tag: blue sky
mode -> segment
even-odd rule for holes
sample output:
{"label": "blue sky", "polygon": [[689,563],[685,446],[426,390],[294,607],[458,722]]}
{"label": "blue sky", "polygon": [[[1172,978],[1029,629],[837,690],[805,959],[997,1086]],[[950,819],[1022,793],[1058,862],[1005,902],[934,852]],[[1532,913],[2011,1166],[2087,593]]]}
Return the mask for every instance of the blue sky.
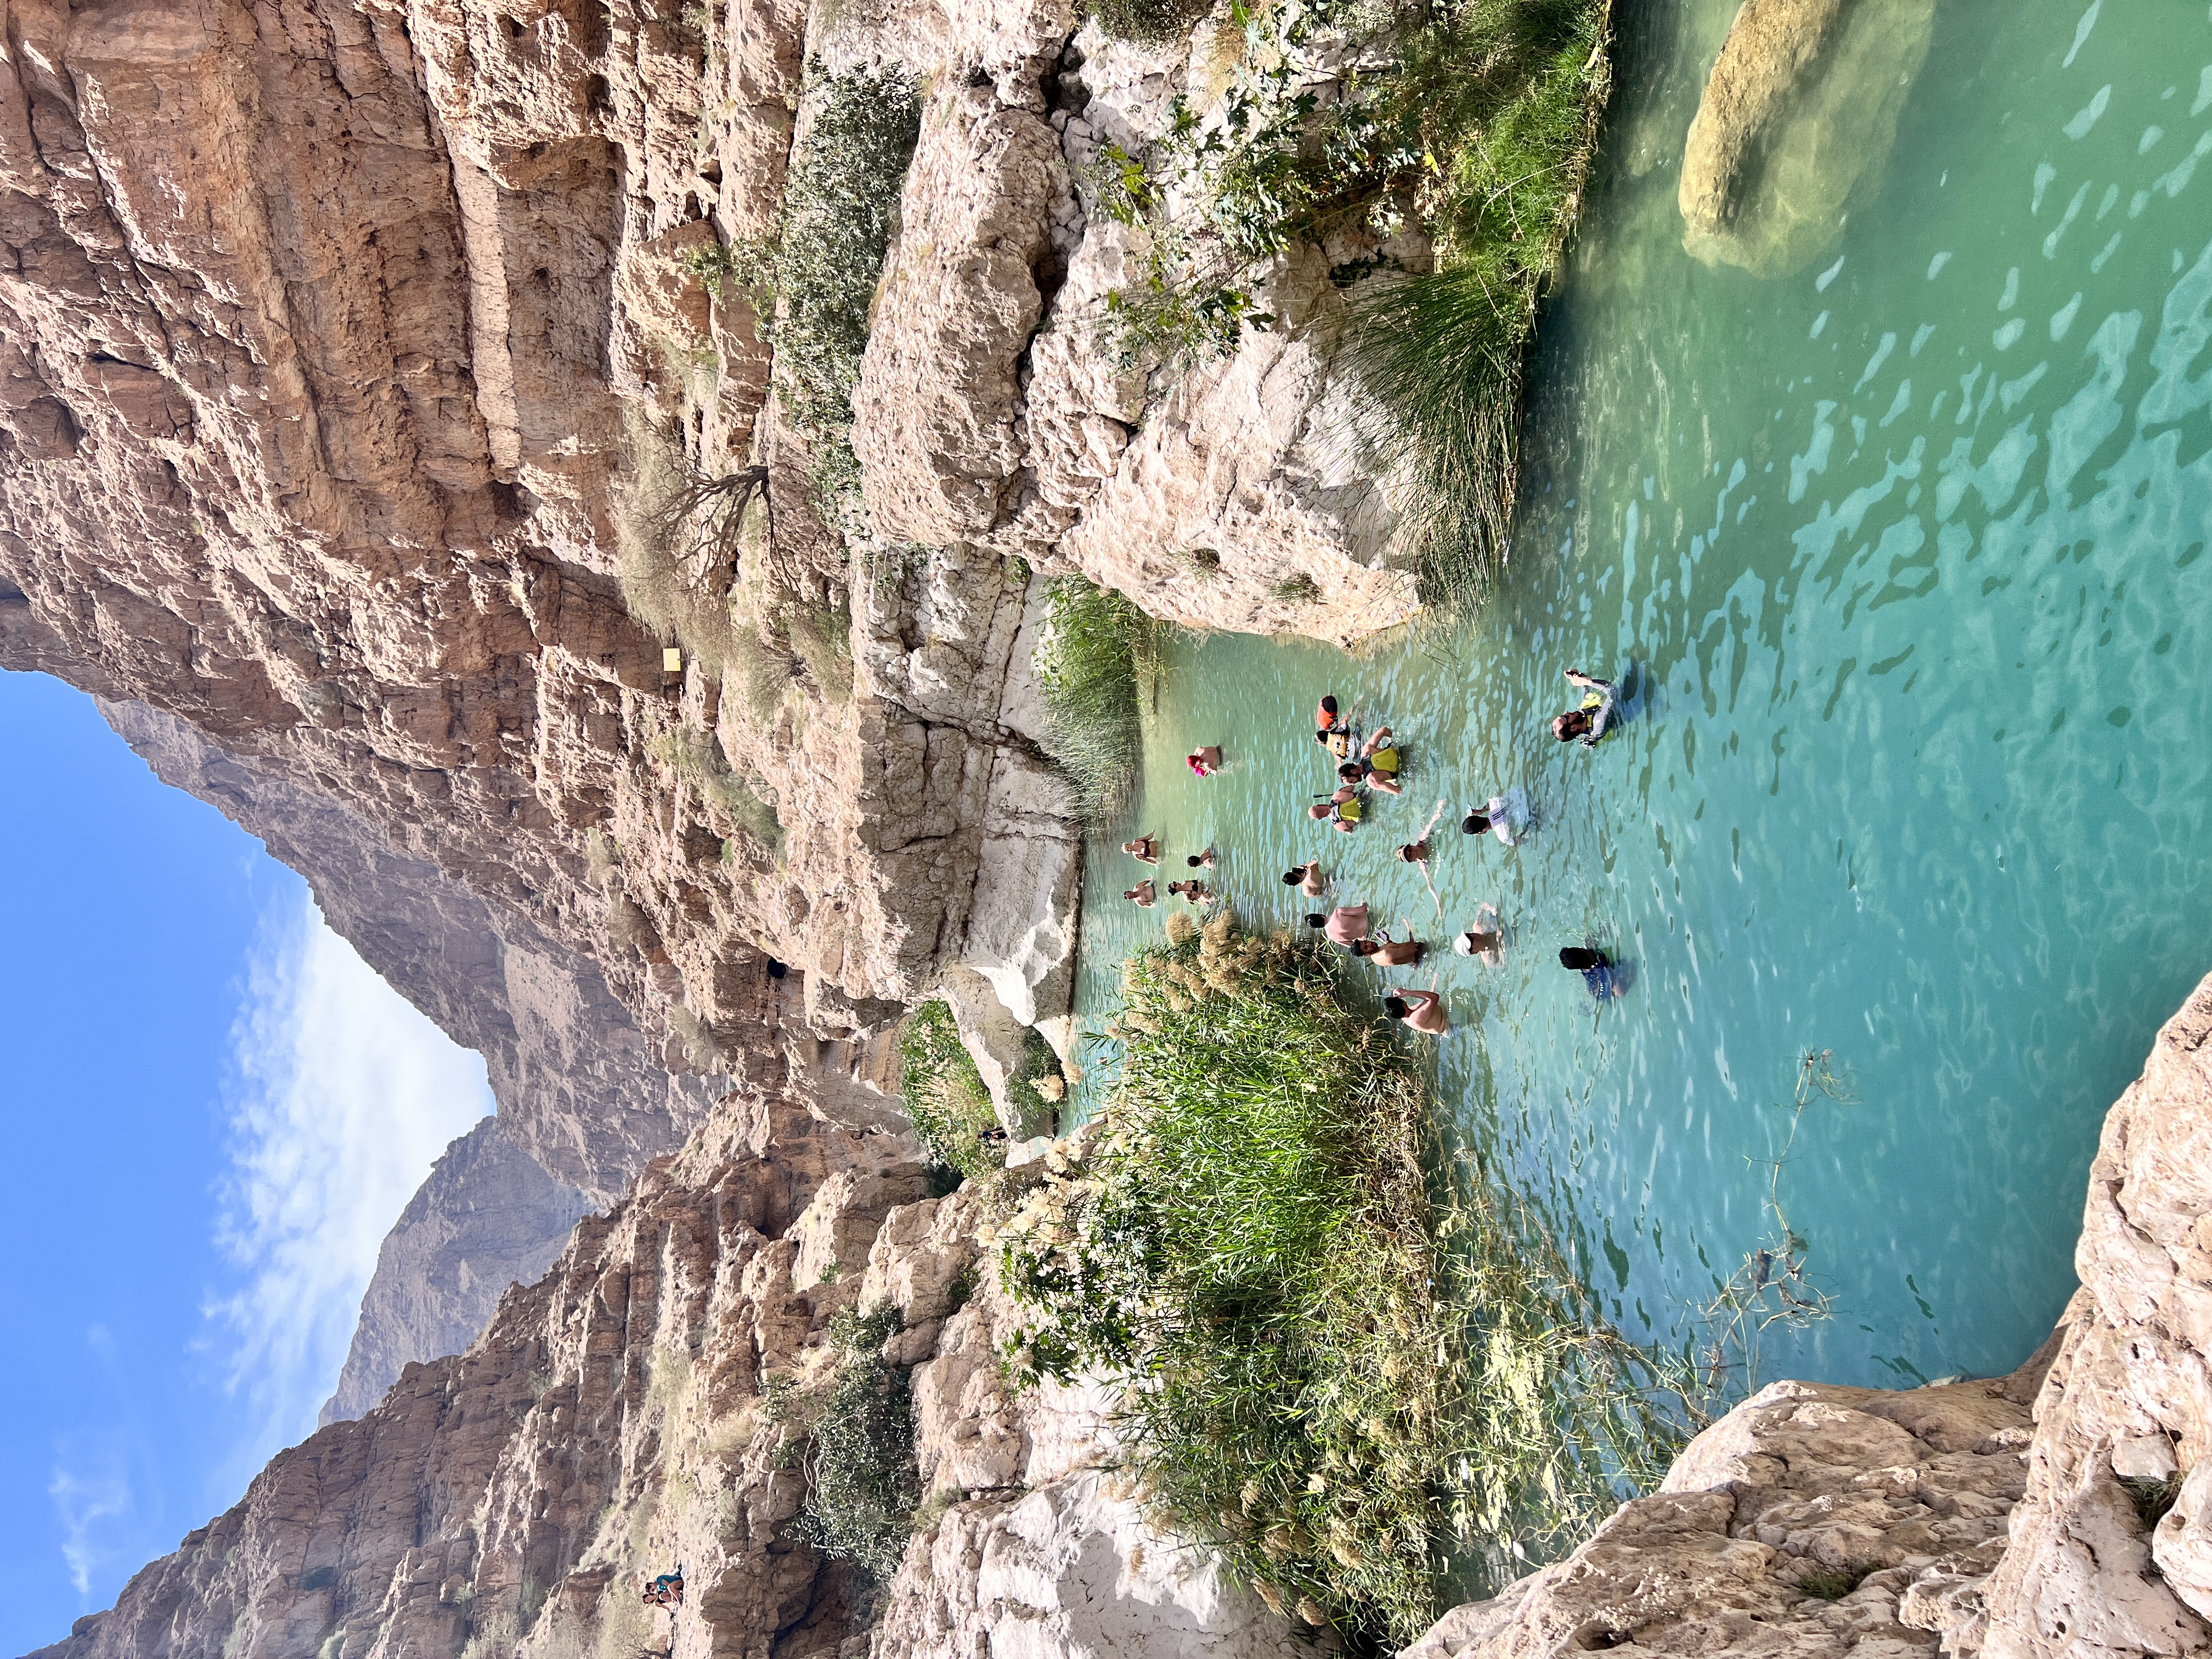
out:
{"label": "blue sky", "polygon": [[442,1147],[491,1107],[480,1059],[448,1043],[323,926],[302,881],[213,809],[160,783],[76,691],[46,677],[0,672],[0,858],[13,877],[0,959],[0,1110],[15,1190],[0,1211],[0,1316],[12,1359],[0,1374],[0,1656],[57,1640],[78,1614],[108,1606],[127,1577],[236,1499],[271,1452],[304,1438],[337,1376],[379,1241]]}

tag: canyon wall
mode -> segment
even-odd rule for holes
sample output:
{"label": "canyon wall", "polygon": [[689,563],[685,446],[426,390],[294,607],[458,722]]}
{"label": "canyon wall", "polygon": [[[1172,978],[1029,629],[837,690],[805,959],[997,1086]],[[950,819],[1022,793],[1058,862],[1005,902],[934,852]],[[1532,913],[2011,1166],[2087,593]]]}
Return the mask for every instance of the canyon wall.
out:
{"label": "canyon wall", "polygon": [[554,1181],[511,1141],[497,1117],[488,1117],[447,1147],[382,1243],[347,1358],[334,1392],[319,1413],[319,1425],[358,1418],[380,1402],[407,1365],[462,1352],[481,1334],[510,1283],[536,1284],[565,1247],[575,1224],[592,1207],[585,1194]]}
{"label": "canyon wall", "polygon": [[1695,1438],[1656,1494],[1625,1504],[1570,1559],[1517,1583],[1499,1597],[1449,1612],[1407,1659],[1522,1659],[1609,1648],[1626,1653],[1904,1659],[1908,1655],[1987,1656],[1989,1659],[2096,1659],[2212,1653],[2212,978],[2207,978],[2160,1031],[2142,1073],[2109,1112],[2091,1176],[2076,1267],[2081,1285],[2045,1348],[2012,1377],[1894,1392],[1781,1382],[1765,1389]]}
{"label": "canyon wall", "polygon": [[[683,1153],[652,1163],[627,1201],[584,1221],[552,1271],[533,1288],[511,1290],[483,1337],[465,1355],[408,1367],[386,1401],[356,1421],[334,1423],[271,1462],[239,1504],[134,1577],[112,1610],[86,1618],[36,1659],[363,1659],[558,1658],[848,1654],[873,1621],[883,1656],[993,1648],[1058,1659],[1122,1649],[1224,1659],[1265,1659],[1292,1642],[1285,1627],[1199,1559],[1149,1533],[1103,1461],[1102,1401],[1079,1389],[1011,1395],[999,1374],[997,1345],[1013,1316],[976,1269],[977,1188],[937,1199],[902,1138],[836,1129],[792,1099],[739,1093],[720,1104]],[[809,1547],[791,1526],[808,1488],[812,1426],[836,1378],[838,1316],[855,1309],[899,1311],[884,1356],[911,1399],[927,1507],[896,1574],[879,1586]],[[641,1605],[640,1580],[683,1564],[687,1604],[672,1616]]]}

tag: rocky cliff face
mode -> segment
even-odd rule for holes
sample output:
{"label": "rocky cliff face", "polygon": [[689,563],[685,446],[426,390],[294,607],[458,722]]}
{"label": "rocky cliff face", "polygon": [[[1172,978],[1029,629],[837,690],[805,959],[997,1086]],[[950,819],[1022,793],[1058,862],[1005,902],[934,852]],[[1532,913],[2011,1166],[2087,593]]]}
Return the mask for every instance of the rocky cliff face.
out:
{"label": "rocky cliff face", "polygon": [[[325,1659],[509,1659],[509,1655],[622,1659],[664,1647],[679,1657],[837,1654],[878,1615],[886,1656],[1006,1647],[1056,1659],[1129,1644],[1155,1652],[1258,1659],[1289,1638],[1267,1612],[1145,1527],[1098,1464],[1104,1440],[1094,1400],[1062,1390],[1011,1398],[1000,1382],[994,1343],[1009,1313],[975,1273],[975,1191],[936,1200],[898,1138],[836,1130],[792,1101],[732,1096],[678,1157],[654,1162],[623,1206],[584,1221],[553,1270],[532,1289],[510,1291],[484,1337],[465,1355],[407,1368],[390,1397],[356,1422],[337,1422],[273,1461],[238,1504],[134,1578],[112,1611],[86,1619],[38,1659],[324,1656]],[[830,1322],[849,1308],[898,1308],[905,1326],[885,1352],[910,1382],[923,1480],[938,1498],[892,1583],[876,1590],[801,1542],[790,1526],[806,1490],[805,1423],[836,1363]],[[637,1583],[682,1562],[689,1603],[673,1620],[641,1607]]]}
{"label": "rocky cliff face", "polygon": [[2082,1285],[2045,1350],[2013,1377],[1893,1393],[1784,1382],[1763,1390],[1694,1440],[1655,1496],[1626,1504],[1571,1559],[1519,1583],[1500,1597],[1448,1613],[1407,1659],[1515,1659],[1591,1650],[1715,1656],[1988,1656],[1988,1659],[2101,1659],[2212,1652],[2212,978],[2208,978],[2160,1032],[2143,1073],[2107,1115],[2075,1259]]}
{"label": "rocky cliff face", "polygon": [[102,702],[106,720],[163,781],[215,805],[307,878],[325,921],[382,976],[459,1044],[483,1054],[506,1138],[560,1182],[582,1190],[596,1206],[614,1201],[647,1160],[679,1146],[721,1091],[714,1079],[691,1073],[681,1043],[649,1044],[591,959],[549,939],[525,917],[481,899],[429,861],[395,853],[375,828],[343,805],[258,757],[228,755],[184,720],[139,702]]}
{"label": "rocky cliff face", "polygon": [[591,1205],[583,1193],[553,1181],[507,1138],[497,1117],[488,1117],[447,1147],[383,1243],[338,1385],[319,1415],[319,1425],[356,1419],[378,1405],[407,1365],[461,1352],[482,1333],[510,1283],[533,1284],[547,1271]]}

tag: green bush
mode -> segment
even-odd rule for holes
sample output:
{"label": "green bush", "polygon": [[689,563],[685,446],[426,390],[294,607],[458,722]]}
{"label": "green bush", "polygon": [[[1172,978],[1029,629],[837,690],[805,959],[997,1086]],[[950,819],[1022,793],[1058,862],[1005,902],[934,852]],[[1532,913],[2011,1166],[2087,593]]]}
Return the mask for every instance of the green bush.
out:
{"label": "green bush", "polygon": [[1089,14],[1111,38],[1147,45],[1164,43],[1187,30],[1209,9],[1207,0],[1089,0]]}
{"label": "green bush", "polygon": [[1049,723],[1045,749],[1074,784],[1085,817],[1095,823],[1110,820],[1127,797],[1142,763],[1141,703],[1157,668],[1158,626],[1127,599],[1073,577],[1055,580],[1049,595],[1048,620],[1033,663]]}
{"label": "green bush", "polygon": [[852,1562],[879,1581],[896,1572],[921,1498],[915,1455],[915,1436],[908,1376],[884,1358],[884,1345],[903,1328],[902,1316],[894,1305],[868,1315],[847,1309],[834,1318],[830,1334],[840,1360],[814,1431],[814,1448],[809,1468],[809,1493],[795,1530],[803,1540],[827,1555]]}
{"label": "green bush", "polygon": [[1439,1211],[1416,1146],[1430,1104],[1416,1065],[1339,990],[1337,964],[1297,940],[1240,934],[1224,913],[1200,929],[1178,914],[1168,945],[1142,950],[1125,964],[1118,1075],[1102,1127],[1075,1163],[1055,1156],[997,1236],[1001,1279],[1030,1322],[1009,1352],[1020,1375],[1069,1377],[1093,1364],[1122,1371],[1122,1446],[1162,1526],[1210,1544],[1269,1603],[1371,1644],[1405,1646],[1435,1619],[1446,1551],[1504,1559],[1510,1543],[1569,1545],[1613,1506],[1615,1480],[1645,1480],[1678,1442],[1649,1399],[1650,1363],[1602,1325],[1511,1206],[1480,1181]]}
{"label": "green bush", "polygon": [[975,1061],[961,1042],[951,1008],[940,999],[921,1003],[907,1018],[899,1033],[902,1097],[915,1134],[933,1162],[971,1177],[985,1176],[1003,1165],[1003,1155],[989,1150],[980,1136],[998,1125],[995,1111]]}
{"label": "green bush", "polygon": [[783,410],[813,451],[817,492],[832,518],[849,515],[857,499],[858,470],[850,448],[851,401],[867,337],[869,313],[890,240],[904,175],[918,137],[921,109],[915,82],[902,70],[857,67],[834,76],[810,63],[804,98],[817,106],[814,118],[792,154],[778,224],[770,239],[733,247],[726,266],[744,286],[774,355],[774,380]]}

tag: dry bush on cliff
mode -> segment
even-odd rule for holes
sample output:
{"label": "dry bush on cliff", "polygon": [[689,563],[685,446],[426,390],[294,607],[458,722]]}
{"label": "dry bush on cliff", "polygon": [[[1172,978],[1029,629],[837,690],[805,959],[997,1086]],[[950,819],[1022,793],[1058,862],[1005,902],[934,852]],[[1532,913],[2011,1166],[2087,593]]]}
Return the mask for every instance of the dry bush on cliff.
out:
{"label": "dry bush on cliff", "polygon": [[894,225],[901,188],[920,132],[921,105],[914,81],[901,70],[859,67],[833,76],[812,63],[802,96],[814,113],[791,156],[776,231],[767,240],[732,247],[727,266],[745,290],[774,356],[774,385],[782,410],[813,453],[817,494],[830,522],[840,522],[858,510],[858,466],[850,448],[851,401],[868,334],[869,313]]}

